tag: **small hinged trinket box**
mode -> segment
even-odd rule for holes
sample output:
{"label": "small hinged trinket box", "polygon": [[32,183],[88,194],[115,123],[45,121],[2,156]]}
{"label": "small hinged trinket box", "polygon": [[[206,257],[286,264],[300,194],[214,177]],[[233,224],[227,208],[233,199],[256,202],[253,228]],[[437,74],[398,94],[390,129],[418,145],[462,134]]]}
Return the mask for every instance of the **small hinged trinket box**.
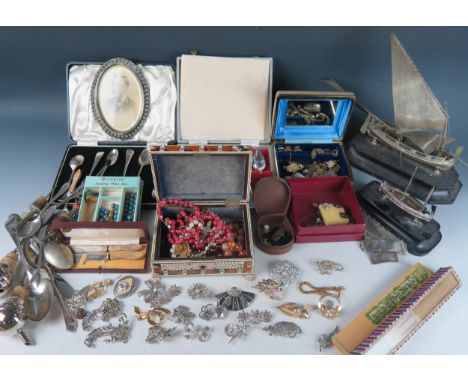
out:
{"label": "small hinged trinket box", "polygon": [[249,207],[251,152],[247,150],[237,151],[227,146],[220,150],[215,146],[200,146],[197,151],[195,145],[190,145],[190,152],[183,145],[175,152],[176,146],[172,146],[168,151],[161,147],[153,147],[151,152],[152,158],[152,169],[155,181],[157,200],[182,201],[192,204],[203,210],[208,210],[232,228],[237,244],[242,248],[234,252],[220,251],[200,256],[189,253],[176,253],[168,238],[168,226],[160,220],[167,218],[174,220],[183,208],[175,205],[164,206],[161,210],[161,219],[156,218],[153,234],[152,253],[152,264],[153,272],[160,275],[209,275],[232,274],[250,274],[253,270],[253,247],[251,229],[251,220]]}

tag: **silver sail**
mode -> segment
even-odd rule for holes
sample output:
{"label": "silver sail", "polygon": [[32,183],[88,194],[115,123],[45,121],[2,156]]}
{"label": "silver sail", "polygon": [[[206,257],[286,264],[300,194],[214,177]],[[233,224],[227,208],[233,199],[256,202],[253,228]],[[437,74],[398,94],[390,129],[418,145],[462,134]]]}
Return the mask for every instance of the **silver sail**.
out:
{"label": "silver sail", "polygon": [[391,36],[392,58],[392,77],[393,97],[395,121],[395,128],[397,133],[403,135],[423,151],[428,154],[445,145],[445,137],[448,120],[448,116],[445,110],[436,98],[404,48],[396,36],[392,32]]}
{"label": "silver sail", "polygon": [[438,149],[443,149],[447,145],[453,142],[455,140],[450,137],[442,135],[435,135],[430,132],[416,132],[414,133],[404,133],[405,137],[414,145],[420,148],[423,152],[428,153],[432,153]]}

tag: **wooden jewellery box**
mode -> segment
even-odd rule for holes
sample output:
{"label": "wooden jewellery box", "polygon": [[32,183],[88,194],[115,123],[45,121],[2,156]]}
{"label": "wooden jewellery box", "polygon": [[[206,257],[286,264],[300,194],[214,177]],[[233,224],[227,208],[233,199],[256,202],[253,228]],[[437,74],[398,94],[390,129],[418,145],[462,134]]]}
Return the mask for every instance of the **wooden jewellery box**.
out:
{"label": "wooden jewellery box", "polygon": [[255,57],[212,57],[193,55],[182,55],[177,61],[178,84],[177,133],[177,140],[179,144],[216,145],[229,145],[248,146],[261,151],[265,159],[265,168],[258,170],[253,168],[251,178],[253,184],[263,177],[271,176],[273,172],[270,141],[271,137],[272,82],[273,74],[273,58]]}
{"label": "wooden jewellery box", "polygon": [[[69,166],[70,159],[80,154],[85,159],[77,171],[82,174],[78,184],[82,184],[87,176],[98,175],[100,170],[106,165],[106,158],[110,151],[115,149],[119,152],[117,162],[108,166],[103,176],[118,179],[123,179],[127,150],[133,150],[133,155],[129,163],[125,176],[141,178],[136,182],[141,184],[141,213],[136,221],[105,222],[101,221],[84,222],[80,221],[65,222],[55,221],[53,227],[67,240],[79,237],[83,245],[94,245],[95,238],[99,237],[99,246],[145,244],[147,249],[148,236],[147,223],[152,224],[154,217],[153,177],[149,165],[141,167],[138,159],[141,153],[150,145],[167,143],[175,140],[175,109],[177,98],[174,71],[171,66],[148,64],[135,64],[125,59],[118,58],[102,63],[87,63],[75,62],[68,64],[66,74],[67,91],[68,125],[72,143],[66,150],[54,183],[53,194],[70,178],[72,170]],[[86,267],[86,271],[104,271],[109,270],[123,272],[146,271],[146,256],[143,262],[129,260],[121,266],[113,266],[107,262],[104,268],[101,263]],[[129,122],[131,129],[125,129],[123,125],[129,114],[129,110],[135,110],[135,121]],[[91,171],[96,156],[100,152],[104,153],[91,175]],[[121,112],[123,117],[113,116],[112,111]],[[129,239],[119,244],[117,237]],[[80,200],[73,200],[73,204],[80,203]],[[82,241],[89,238],[88,243]]]}
{"label": "wooden jewellery box", "polygon": [[275,169],[280,178],[300,177],[339,176],[346,176],[352,178],[351,169],[343,145],[342,141],[355,100],[354,94],[349,92],[323,92],[301,91],[277,91],[275,98],[273,113],[273,124],[272,135]]}
{"label": "wooden jewellery box", "polygon": [[[243,232],[244,239],[243,247],[245,251],[244,256],[234,255],[228,258],[221,252],[214,256],[202,258],[173,258],[170,250],[171,246],[167,239],[168,228],[156,218],[153,232],[152,267],[154,273],[160,275],[180,276],[189,275],[244,275],[252,273],[254,260],[251,221],[249,206],[250,184],[251,151],[235,151],[234,147],[202,146],[190,145],[184,146],[154,147],[151,152],[152,156],[152,162],[151,166],[155,180],[156,194],[158,200],[169,199],[185,200],[212,212],[225,221],[235,222],[240,225]],[[166,206],[162,211],[164,217],[174,218],[181,208]]]}

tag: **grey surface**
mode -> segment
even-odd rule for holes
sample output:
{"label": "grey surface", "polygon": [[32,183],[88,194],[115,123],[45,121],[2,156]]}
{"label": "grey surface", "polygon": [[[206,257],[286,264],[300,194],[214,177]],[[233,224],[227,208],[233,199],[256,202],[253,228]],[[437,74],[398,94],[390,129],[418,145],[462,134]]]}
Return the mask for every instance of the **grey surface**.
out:
{"label": "grey surface", "polygon": [[[355,91],[359,100],[383,118],[392,119],[390,43],[389,32],[395,31],[438,98],[449,107],[451,135],[467,146],[466,112],[468,80],[468,28],[384,28],[194,28],[58,28],[0,28],[0,123],[1,131],[0,170],[2,175],[0,221],[4,222],[10,212],[23,212],[39,193],[48,193],[69,140],[66,117],[65,64],[70,61],[100,61],[119,56],[137,61],[158,62],[175,64],[175,57],[195,47],[201,55],[257,55],[274,57],[274,90],[291,89],[314,90],[325,89],[320,83],[321,77],[334,76],[348,89]],[[408,255],[398,264],[371,265],[356,243],[297,245],[287,258],[298,263],[304,271],[302,278],[324,284],[343,283],[347,288],[344,314],[336,323],[342,325],[351,319],[412,263],[419,261],[433,269],[446,265],[453,265],[463,279],[467,279],[466,253],[468,218],[468,193],[464,187],[454,205],[439,207],[435,215],[442,226],[443,241],[432,253],[421,259]],[[302,324],[305,334],[297,342],[265,337],[257,330],[248,341],[236,346],[227,346],[222,330],[224,322],[217,324],[217,339],[209,344],[188,343],[183,338],[170,345],[158,347],[144,345],[146,326],[135,321],[136,330],[128,345],[99,345],[96,353],[318,353],[313,341],[319,334],[333,329],[335,322],[315,317]],[[462,289],[403,349],[402,353],[413,354],[468,353],[465,318],[468,313],[466,289]],[[84,333],[74,334],[66,333],[56,311],[39,331],[31,324],[32,336],[39,346],[26,348],[13,338],[0,339],[0,353],[91,353],[82,344]],[[344,263],[348,270],[342,277],[320,278],[312,270],[312,261],[319,258],[335,259]],[[235,285],[246,288],[251,284],[239,277],[229,278],[215,278],[207,281],[218,293]],[[267,277],[267,265],[276,259],[257,251],[257,272],[260,277]],[[76,287],[103,277],[88,275],[71,275],[66,278]],[[12,243],[5,230],[0,228],[0,249],[4,254],[12,248]],[[261,297],[253,308],[275,307],[273,303]],[[291,290],[287,296],[299,302],[311,302]],[[356,184],[363,184],[367,177],[356,171]],[[127,313],[131,312],[131,303],[139,302],[136,297],[125,304]],[[459,167],[464,183],[468,181],[465,170]],[[187,286],[195,279],[185,279],[179,283]],[[176,306],[186,298],[175,301]]]}

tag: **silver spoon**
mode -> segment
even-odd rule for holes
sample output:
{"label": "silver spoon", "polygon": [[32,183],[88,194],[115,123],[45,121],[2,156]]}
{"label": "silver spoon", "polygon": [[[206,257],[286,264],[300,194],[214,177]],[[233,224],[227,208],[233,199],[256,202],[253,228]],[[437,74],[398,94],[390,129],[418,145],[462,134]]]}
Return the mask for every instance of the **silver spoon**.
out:
{"label": "silver spoon", "polygon": [[47,235],[47,231],[48,227],[43,225],[39,231],[39,235],[35,239],[38,246],[39,252],[38,256],[36,260],[36,265],[32,275],[30,279],[30,286],[35,289],[37,289],[41,280],[41,271],[44,254],[44,250],[45,242]]}
{"label": "silver spoon", "polygon": [[69,247],[61,243],[52,242],[48,242],[43,246],[44,258],[50,265],[60,270],[65,270],[69,269],[73,266],[74,262],[74,258],[73,253]]}
{"label": "silver spoon", "polygon": [[89,176],[93,176],[92,175],[97,165],[103,157],[104,153],[103,151],[99,151],[101,152],[97,152],[94,159],[92,167],[89,173]]}
{"label": "silver spoon", "polygon": [[68,181],[68,183],[70,183],[75,173],[76,169],[82,165],[84,161],[84,156],[82,155],[77,155],[73,157],[72,157],[69,162],[69,167],[70,167],[72,171]]}
{"label": "silver spoon", "polygon": [[126,152],[126,159],[123,174],[123,176],[125,176],[130,162],[134,154],[134,150],[130,149],[127,149]]}
{"label": "silver spoon", "polygon": [[53,288],[49,279],[45,278],[42,278],[39,284],[36,288],[27,287],[27,294],[25,298],[25,305],[27,318],[33,321],[42,321],[46,317],[50,310],[52,302],[53,296]]}
{"label": "silver spoon", "polygon": [[[66,194],[70,187],[70,181],[66,181],[60,188],[42,208],[35,218],[29,221],[20,223],[17,228],[18,232],[17,233],[20,238],[28,237],[34,234],[39,230],[42,225],[42,216],[49,208],[53,204],[61,197]],[[70,161],[70,164],[73,159]]]}
{"label": "silver spoon", "polygon": [[144,149],[141,153],[138,159],[138,162],[140,166],[137,176],[140,176],[142,171],[144,167],[150,164],[151,158],[150,152],[148,149]]}
{"label": "silver spoon", "polygon": [[[61,291],[58,287],[56,277],[47,264],[43,263],[43,268],[47,273],[49,277],[54,294],[58,302],[63,315],[67,331],[76,332],[78,324],[76,319],[75,319],[69,306],[66,302],[63,295]],[[31,259],[39,253],[38,242],[28,239],[22,244],[24,245],[23,252],[25,256],[26,261],[31,267]]]}
{"label": "silver spoon", "polygon": [[119,156],[119,152],[118,150],[114,148],[107,155],[105,164],[101,170],[97,173],[97,176],[103,176],[108,167],[114,165],[116,162]]}
{"label": "silver spoon", "polygon": [[266,162],[265,158],[263,154],[260,150],[256,149],[255,148],[252,160],[252,167],[254,170],[263,171],[266,167]]}

